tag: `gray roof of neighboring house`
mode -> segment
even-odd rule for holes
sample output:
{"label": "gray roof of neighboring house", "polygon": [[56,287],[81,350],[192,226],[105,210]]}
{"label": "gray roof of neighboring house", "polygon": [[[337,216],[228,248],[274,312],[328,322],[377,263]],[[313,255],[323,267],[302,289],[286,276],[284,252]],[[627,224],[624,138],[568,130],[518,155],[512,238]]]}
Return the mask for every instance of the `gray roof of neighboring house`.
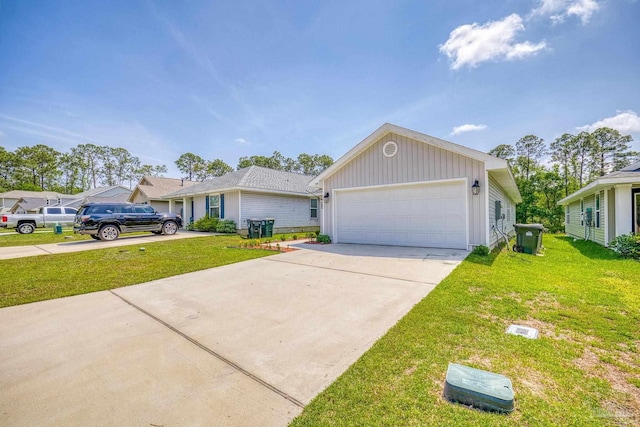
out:
{"label": "gray roof of neighboring house", "polygon": [[38,191],[16,190],[12,190],[4,193],[0,193],[0,198],[9,198],[13,199],[28,198],[53,199],[62,198],[70,198],[74,196],[61,193],[50,191]]}
{"label": "gray roof of neighboring house", "polygon": [[240,170],[228,173],[220,177],[209,179],[187,188],[164,195],[165,198],[175,198],[183,196],[199,194],[207,194],[218,191],[227,190],[239,190],[310,196],[313,195],[319,195],[321,191],[314,187],[310,186],[311,176],[276,170],[256,166],[252,166]]}
{"label": "gray roof of neighboring house", "polygon": [[128,194],[132,193],[130,189],[121,185],[117,185],[113,186],[110,186],[93,188],[73,195],[74,198],[80,198],[94,196],[110,191],[114,189],[121,189]]}

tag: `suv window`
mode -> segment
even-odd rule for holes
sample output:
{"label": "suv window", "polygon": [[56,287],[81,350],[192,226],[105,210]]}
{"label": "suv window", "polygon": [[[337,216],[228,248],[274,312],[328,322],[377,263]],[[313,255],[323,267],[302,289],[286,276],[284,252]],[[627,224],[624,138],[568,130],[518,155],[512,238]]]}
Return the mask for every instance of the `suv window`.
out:
{"label": "suv window", "polygon": [[148,206],[134,206],[133,208],[135,213],[146,213],[151,214],[155,213],[155,211],[152,207]]}

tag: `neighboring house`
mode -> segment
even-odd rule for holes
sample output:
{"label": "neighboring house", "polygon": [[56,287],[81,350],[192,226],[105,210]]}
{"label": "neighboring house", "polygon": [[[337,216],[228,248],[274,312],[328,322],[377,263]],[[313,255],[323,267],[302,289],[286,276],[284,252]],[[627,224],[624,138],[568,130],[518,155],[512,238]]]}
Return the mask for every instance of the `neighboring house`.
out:
{"label": "neighboring house", "polygon": [[88,190],[78,194],[70,195],[53,192],[37,192],[16,190],[3,194],[7,196],[2,199],[4,203],[14,202],[3,211],[20,214],[27,213],[37,213],[41,207],[50,206],[61,206],[79,208],[82,204],[90,202],[126,202],[131,190],[125,187],[119,186],[101,187]]}
{"label": "neighboring house", "polygon": [[129,188],[120,185],[100,187],[87,190],[73,195],[73,199],[60,204],[64,206],[78,208],[85,203],[110,202],[126,202],[132,191]]}
{"label": "neighboring house", "polygon": [[[132,192],[128,199],[129,202],[138,203],[143,203],[148,204],[160,212],[169,212],[169,201],[161,198],[166,194],[172,193],[199,183],[198,182],[181,179],[158,177],[148,176],[144,176]],[[182,201],[177,201],[174,206],[174,212],[182,213]]]}
{"label": "neighboring house", "polygon": [[498,238],[495,228],[511,234],[515,220],[515,204],[521,202],[521,197],[507,161],[469,148],[390,124],[385,124],[352,149],[311,182],[322,190],[323,198],[322,233],[327,234],[337,243],[350,243],[468,249],[479,245],[494,246]]}
{"label": "neighboring house", "polygon": [[37,191],[14,190],[0,194],[0,212],[7,212],[23,214],[36,212],[41,206],[49,206],[73,199],[74,196],[50,191]]}
{"label": "neighboring house", "polygon": [[577,238],[591,240],[605,246],[609,244],[615,237],[633,232],[640,233],[640,161],[620,170],[598,178],[586,186],[559,201],[558,204],[563,206],[565,211],[565,231],[569,235]]}
{"label": "neighboring house", "polygon": [[320,190],[309,186],[310,176],[275,170],[256,166],[252,166],[220,176],[163,196],[171,202],[171,211],[175,212],[175,202],[182,202],[184,207],[184,216],[186,223],[193,222],[207,215],[217,218],[234,221],[239,232],[243,234],[247,232],[247,219],[275,218],[274,233],[320,230]]}

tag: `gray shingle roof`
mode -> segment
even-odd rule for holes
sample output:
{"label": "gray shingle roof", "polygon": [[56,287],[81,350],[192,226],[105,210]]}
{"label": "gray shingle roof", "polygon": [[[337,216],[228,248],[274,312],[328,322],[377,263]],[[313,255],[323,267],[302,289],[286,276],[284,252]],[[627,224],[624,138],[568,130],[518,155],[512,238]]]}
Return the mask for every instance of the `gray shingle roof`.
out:
{"label": "gray shingle roof", "polygon": [[191,187],[182,189],[172,193],[166,194],[164,198],[171,198],[197,194],[207,194],[222,190],[232,190],[230,189],[279,193],[309,196],[312,195],[318,195],[322,192],[316,188],[309,185],[312,178],[311,176],[276,170],[256,166],[252,166],[240,170],[228,173],[220,177],[213,178],[202,182]]}
{"label": "gray shingle roof", "polygon": [[149,184],[139,184],[135,187],[148,198],[151,199],[155,199],[160,198],[166,194],[177,191],[184,189],[182,188],[190,187],[199,183],[200,182],[171,178],[145,176],[141,181]]}

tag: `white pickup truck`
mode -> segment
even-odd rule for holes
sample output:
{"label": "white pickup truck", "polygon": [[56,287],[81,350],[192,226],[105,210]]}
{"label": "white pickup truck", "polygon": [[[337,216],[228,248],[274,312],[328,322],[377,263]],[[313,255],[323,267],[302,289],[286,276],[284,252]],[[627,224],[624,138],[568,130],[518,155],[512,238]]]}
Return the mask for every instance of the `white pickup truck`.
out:
{"label": "white pickup truck", "polygon": [[56,225],[67,226],[73,226],[77,209],[69,207],[42,207],[37,214],[4,214],[0,215],[0,227],[11,229],[15,228],[18,233],[23,234],[31,234],[36,228],[47,227],[52,227]]}

